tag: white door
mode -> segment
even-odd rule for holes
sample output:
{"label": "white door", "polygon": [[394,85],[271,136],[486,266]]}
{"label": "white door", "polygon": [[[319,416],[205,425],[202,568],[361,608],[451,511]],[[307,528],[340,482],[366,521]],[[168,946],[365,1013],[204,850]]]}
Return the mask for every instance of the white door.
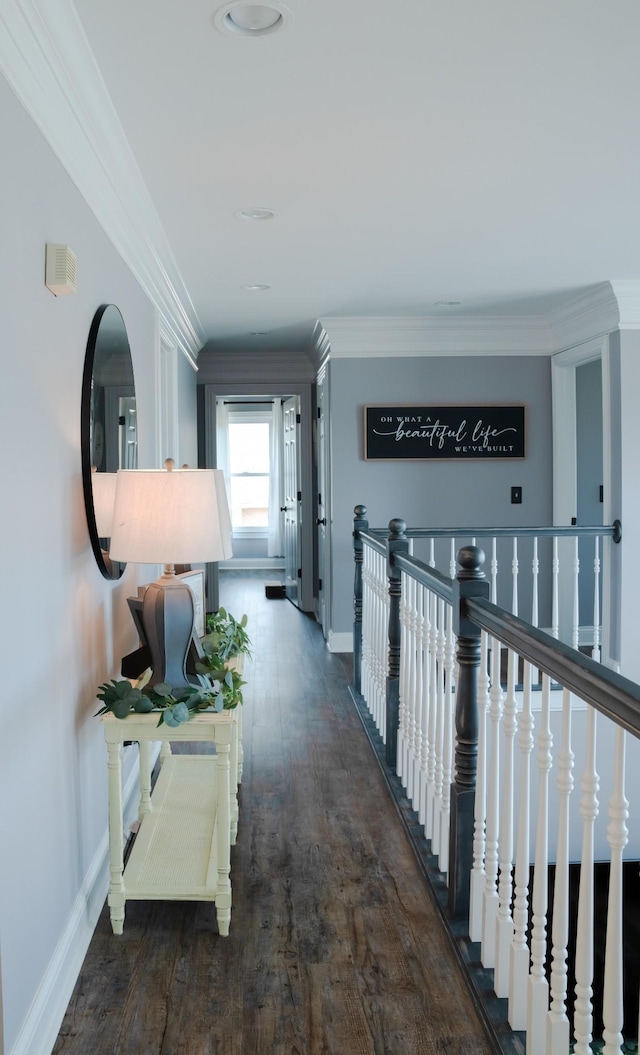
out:
{"label": "white door", "polygon": [[300,560],[300,500],[298,455],[299,397],[295,396],[285,400],[282,407],[283,428],[284,476],[283,482],[284,504],[282,508],[284,519],[285,587],[287,599],[299,606],[301,569]]}

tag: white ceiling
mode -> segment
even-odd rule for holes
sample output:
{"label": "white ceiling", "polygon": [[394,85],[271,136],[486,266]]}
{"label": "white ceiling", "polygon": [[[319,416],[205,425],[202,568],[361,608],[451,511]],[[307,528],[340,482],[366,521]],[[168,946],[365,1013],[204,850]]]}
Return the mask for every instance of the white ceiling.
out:
{"label": "white ceiling", "polygon": [[[75,0],[77,10],[199,320],[200,335],[218,347],[307,346],[317,319],[332,316],[542,315],[585,289],[611,279],[640,279],[640,5],[637,0],[451,0],[445,3],[405,0],[285,0],[290,17],[282,31],[252,39],[225,34],[213,24],[218,0]],[[247,223],[236,214],[254,206],[275,210],[273,220]],[[269,283],[270,290],[249,293],[242,286]],[[459,308],[436,306],[442,301],[461,301]]]}

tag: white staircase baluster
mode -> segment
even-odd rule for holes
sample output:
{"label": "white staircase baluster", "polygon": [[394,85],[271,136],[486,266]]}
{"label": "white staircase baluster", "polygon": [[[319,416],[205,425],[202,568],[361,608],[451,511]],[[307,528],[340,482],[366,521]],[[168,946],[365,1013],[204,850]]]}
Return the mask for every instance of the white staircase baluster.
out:
{"label": "white staircase baluster", "polygon": [[532,607],[531,622],[536,628],[539,624],[539,568],[538,545],[538,538],[534,536],[533,541],[532,564]]}
{"label": "white staircase baluster", "polygon": [[389,581],[387,575],[387,559],[381,556],[381,585],[383,605],[383,615],[381,629],[381,653],[384,660],[382,672],[380,697],[381,701],[380,714],[380,723],[383,734],[383,742],[386,742],[386,685],[389,666],[389,639],[388,635],[390,606],[389,591]]}
{"label": "white staircase baluster", "polygon": [[567,1013],[567,970],[569,918],[569,806],[573,783],[573,759],[571,735],[571,692],[564,688],[562,714],[562,737],[558,758],[557,786],[558,790],[558,829],[554,891],[550,987],[550,1006],[547,1016],[547,1052],[551,1055],[566,1055],[569,1049],[570,1029]]}
{"label": "white staircase baluster", "polygon": [[499,855],[498,911],[494,960],[494,991],[498,997],[509,997],[510,948],[513,934],[513,921],[511,913],[512,896],[513,848],[514,757],[514,746],[517,727],[516,673],[518,655],[509,648],[508,657],[507,691],[504,703],[504,715],[502,724],[504,753],[501,777],[501,793]]}
{"label": "white staircase baluster", "polygon": [[603,1003],[604,1043],[603,1055],[618,1055],[623,1041],[622,1031],[624,1018],[623,999],[623,925],[622,872],[623,853],[628,839],[628,830],[626,825],[629,804],[625,795],[625,765],[626,733],[618,725],[615,732],[613,791],[609,801],[607,837],[611,852],[605,955]]}
{"label": "white staircase baluster", "polygon": [[572,645],[574,649],[578,649],[579,645],[579,573],[580,565],[578,551],[578,547],[579,541],[577,535],[574,540],[573,582],[573,606],[572,629]]}
{"label": "white staircase baluster", "polygon": [[374,593],[375,600],[374,615],[374,670],[375,674],[374,684],[373,715],[377,729],[384,736],[386,730],[381,727],[382,687],[385,647],[384,641],[383,618],[382,585],[380,579],[380,555],[375,552]]}
{"label": "white staircase baluster", "polygon": [[381,658],[379,684],[378,709],[378,727],[382,734],[383,740],[386,744],[386,680],[388,669],[388,583],[386,561],[380,554],[379,561],[380,615],[379,626],[379,654]]}
{"label": "white staircase baluster", "polygon": [[426,819],[426,796],[429,741],[429,726],[432,703],[430,695],[431,687],[431,660],[429,650],[430,618],[430,610],[429,591],[421,585],[423,618],[422,622],[420,646],[423,660],[423,674],[422,679],[423,693],[421,707],[421,724],[423,732],[420,748],[420,765],[418,795],[418,804],[419,824],[424,826]]}
{"label": "white staircase baluster", "polygon": [[365,553],[366,573],[363,577],[366,585],[366,605],[364,606],[366,614],[366,638],[367,646],[365,651],[363,647],[363,655],[366,651],[366,677],[363,681],[363,687],[366,686],[366,690],[363,689],[369,711],[372,712],[372,701],[374,666],[374,649],[373,634],[374,606],[375,602],[373,586],[373,565],[374,555],[372,550],[367,548],[365,543]]}
{"label": "white staircase baluster", "polygon": [[600,631],[600,570],[599,539],[596,535],[594,550],[594,614],[593,619],[594,633],[592,649],[592,658],[597,662],[601,662]]}
{"label": "white staircase baluster", "polygon": [[449,865],[450,792],[453,766],[453,722],[455,699],[454,671],[455,667],[455,644],[454,639],[452,609],[443,603],[443,617],[445,621],[445,640],[443,672],[444,692],[443,777],[439,868],[444,873],[448,873]]}
{"label": "white staircase baluster", "polygon": [[534,726],[531,705],[533,671],[529,662],[525,662],[523,676],[523,705],[518,717],[519,778],[514,903],[513,916],[514,934],[510,952],[510,970],[508,1019],[512,1030],[525,1030],[527,1017],[527,981],[529,970],[529,947],[527,942],[530,874],[529,860],[530,816],[531,809],[530,794],[530,773],[531,755],[534,747],[533,730]]}
{"label": "white staircase baluster", "polygon": [[406,739],[404,755],[403,785],[409,796],[412,768],[412,755],[415,732],[416,684],[417,652],[416,629],[416,595],[417,585],[415,580],[410,577],[408,584],[408,611],[407,615],[408,627],[410,672],[408,702],[406,720]]}
{"label": "white staircase baluster", "polygon": [[409,796],[413,809],[418,810],[420,803],[420,762],[422,754],[423,737],[426,736],[422,723],[422,707],[424,691],[424,657],[422,647],[422,638],[424,623],[424,617],[422,603],[423,593],[422,588],[417,581],[415,585],[413,606],[414,615],[415,695],[413,709],[413,715],[415,723],[413,738],[413,770],[411,774],[411,792]]}
{"label": "white staircase baluster", "polygon": [[376,555],[374,551],[369,551],[369,616],[368,620],[369,628],[369,651],[368,678],[367,704],[373,718],[375,713],[374,698],[377,690],[376,685],[377,671],[376,666],[378,658],[376,654],[377,641],[375,637],[376,618],[378,601],[377,594],[377,586],[375,578]]}
{"label": "white staircase baluster", "polygon": [[445,700],[444,695],[444,653],[445,649],[444,628],[444,602],[437,597],[437,603],[434,607],[437,612],[437,642],[436,665],[437,678],[436,697],[435,759],[435,769],[433,815],[432,852],[439,857],[440,851],[440,822],[442,806],[444,719]]}
{"label": "white staircase baluster", "polygon": [[551,632],[553,637],[558,639],[559,635],[559,572],[558,537],[554,535],[553,540],[552,573],[552,621]]}
{"label": "white staircase baluster", "polygon": [[481,664],[478,679],[478,760],[474,806],[474,829],[473,860],[470,891],[469,934],[471,941],[479,942],[482,938],[483,905],[486,882],[485,860],[486,834],[487,732],[487,711],[490,704],[488,666],[489,642],[487,632],[481,631]]}
{"label": "white staircase baluster", "polygon": [[[540,566],[538,552],[538,538],[534,536],[532,551],[532,603],[531,622],[534,627],[538,627],[539,623],[539,572]],[[539,675],[537,671],[532,674],[532,682],[538,683]]]}
{"label": "white staircase baluster", "polygon": [[512,613],[518,615],[518,579],[519,571],[518,548],[518,541],[517,536],[514,536],[512,543]]}
{"label": "white staircase baluster", "polygon": [[501,685],[501,649],[499,640],[492,639],[491,660],[491,678],[488,739],[488,749],[486,831],[485,867],[486,877],[483,911],[482,962],[485,967],[492,968],[495,963],[495,940],[498,903],[497,881],[498,875],[499,809],[500,795],[500,728],[503,711],[503,693]]}
{"label": "white staircase baluster", "polygon": [[589,706],[587,712],[587,731],[584,768],[581,780],[582,794],[580,802],[582,821],[582,837],[575,958],[575,1004],[574,1017],[575,1055],[591,1055],[591,1044],[593,1037],[594,920],[594,826],[598,811],[598,797],[599,781],[596,766],[596,749],[597,711]]}
{"label": "white staircase baluster", "polygon": [[[456,579],[457,570],[456,549],[456,542],[455,538],[450,538],[450,545],[449,568],[449,579]],[[475,539],[473,543],[475,545]]]}
{"label": "white staircase baluster", "polygon": [[396,758],[396,775],[401,778],[402,772],[402,755],[405,731],[407,687],[408,681],[408,644],[407,621],[407,601],[408,579],[403,570],[400,577],[401,585],[401,591],[399,609],[399,615],[401,630],[401,638],[399,680],[398,728]]}
{"label": "white staircase baluster", "polygon": [[548,985],[545,974],[548,896],[548,810],[549,774],[552,764],[551,750],[553,741],[550,726],[550,680],[548,674],[542,674],[542,705],[536,739],[537,745],[538,791],[536,835],[532,903],[531,962],[527,999],[527,1055],[544,1055],[546,1036],[546,1015],[548,1008]]}
{"label": "white staircase baluster", "polygon": [[429,685],[429,697],[430,701],[429,716],[429,739],[427,761],[427,781],[425,815],[425,838],[433,840],[433,805],[435,794],[436,764],[437,691],[437,596],[429,590],[429,672],[430,676]]}
{"label": "white staircase baluster", "polygon": [[361,674],[361,688],[363,697],[368,706],[370,698],[370,616],[371,607],[370,586],[370,570],[371,550],[365,541],[363,549],[363,571],[362,576],[363,582],[362,631]]}

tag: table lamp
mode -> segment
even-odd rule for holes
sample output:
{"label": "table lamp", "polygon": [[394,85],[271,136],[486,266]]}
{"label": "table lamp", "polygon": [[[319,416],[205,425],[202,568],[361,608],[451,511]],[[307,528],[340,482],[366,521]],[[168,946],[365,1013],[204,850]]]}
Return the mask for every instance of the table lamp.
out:
{"label": "table lamp", "polygon": [[107,540],[111,538],[114,507],[116,479],[116,473],[98,472],[92,471],[91,481],[94,513],[98,537],[103,540]]}
{"label": "table lamp", "polygon": [[192,469],[174,470],[172,459],[167,459],[164,470],[119,470],[117,476],[110,555],[113,560],[140,563],[165,564],[164,574],[146,588],[143,603],[142,616],[147,643],[151,652],[152,685],[165,682],[178,690],[189,684],[186,667],[194,626],[194,602],[190,588],[175,576],[175,565],[222,560],[231,555],[230,521],[226,493],[222,491],[214,470]]}

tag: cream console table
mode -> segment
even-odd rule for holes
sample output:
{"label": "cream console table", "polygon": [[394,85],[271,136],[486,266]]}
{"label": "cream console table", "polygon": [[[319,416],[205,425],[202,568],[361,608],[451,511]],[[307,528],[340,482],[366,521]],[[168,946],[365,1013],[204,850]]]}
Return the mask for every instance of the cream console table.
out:
{"label": "cream console table", "polygon": [[[119,720],[109,713],[102,716],[108,753],[110,872],[108,901],[113,932],[122,935],[126,900],[194,900],[215,902],[219,933],[228,936],[231,913],[230,850],[237,828],[238,808],[237,803],[238,727],[234,712],[211,712],[207,711],[174,728],[158,724],[158,712],[131,715]],[[123,863],[124,842],[121,767],[122,743],[126,741],[138,741],[140,750],[140,783],[139,830],[125,869]],[[206,742],[215,743],[216,755],[170,754],[169,741]],[[151,795],[151,743],[163,742],[161,772]]]}

